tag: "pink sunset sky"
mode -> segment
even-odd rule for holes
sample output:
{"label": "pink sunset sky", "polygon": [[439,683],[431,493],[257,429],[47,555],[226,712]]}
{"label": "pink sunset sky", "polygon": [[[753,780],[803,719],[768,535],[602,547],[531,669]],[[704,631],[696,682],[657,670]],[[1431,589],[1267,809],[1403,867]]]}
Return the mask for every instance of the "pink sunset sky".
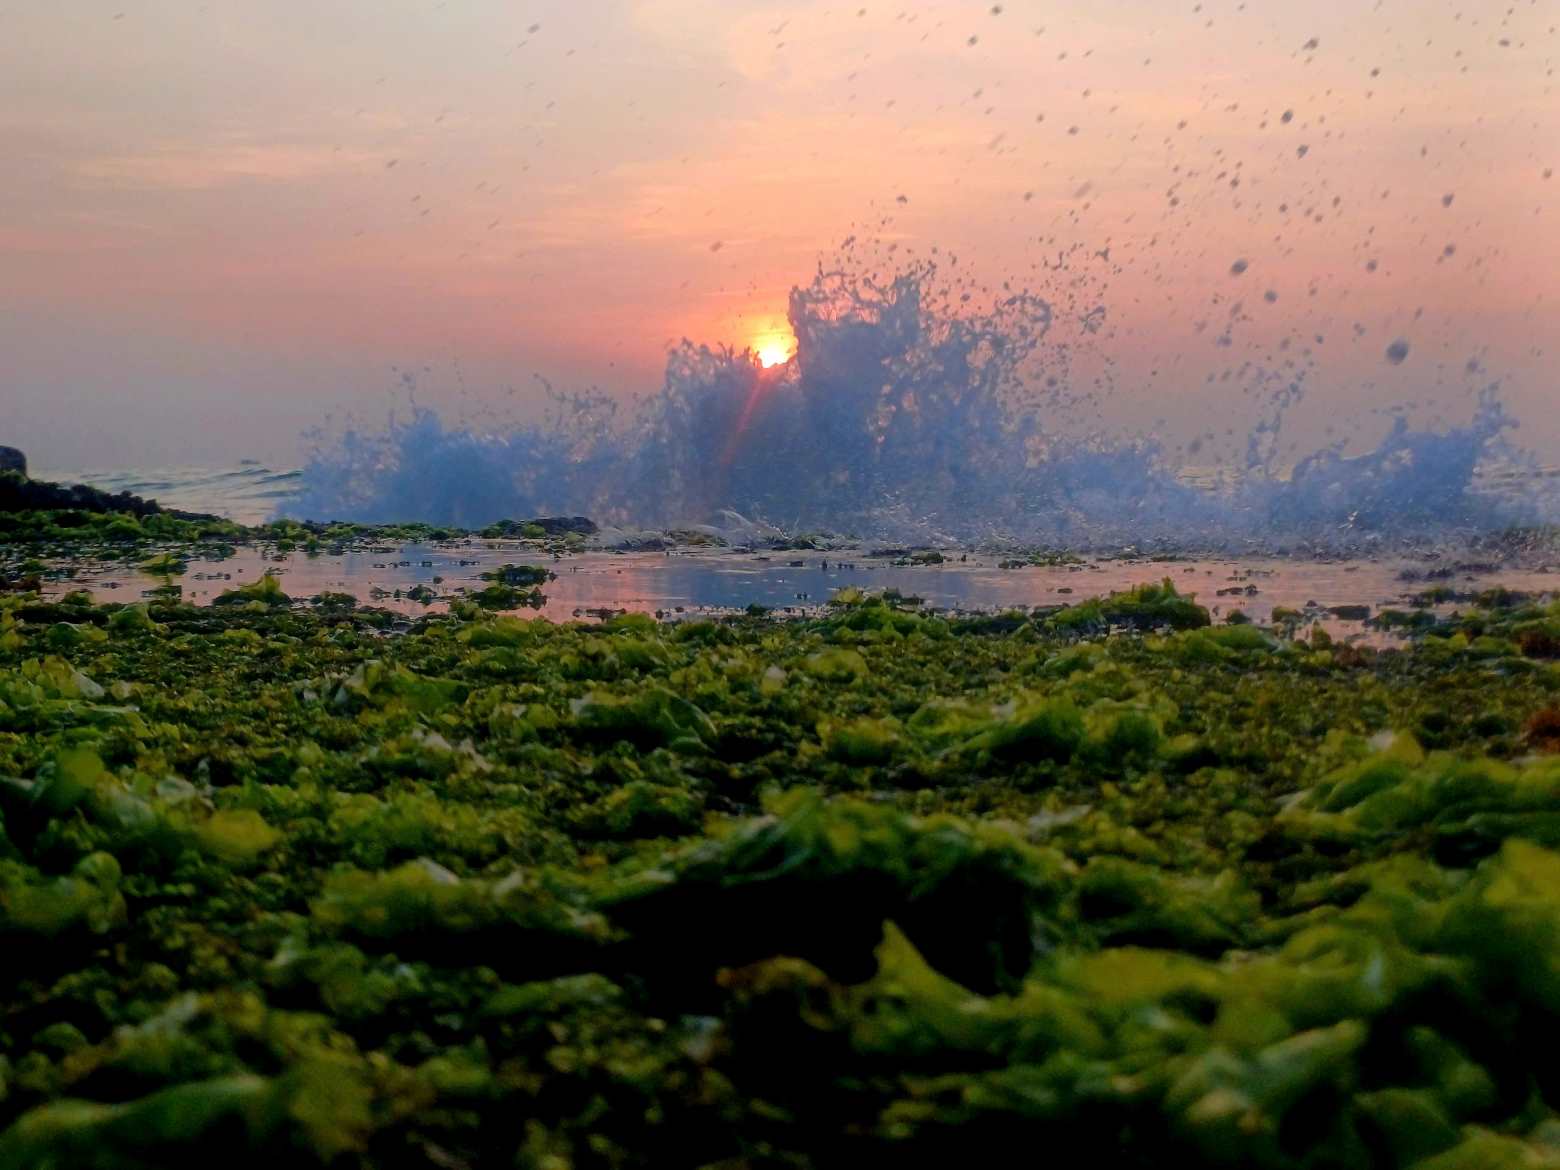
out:
{"label": "pink sunset sky", "polygon": [[[1404,405],[1417,420],[1467,418],[1476,391],[1498,380],[1531,448],[1560,447],[1554,356],[1560,339],[1560,102],[1554,89],[1560,7],[1551,0],[1174,0],[1006,0],[1002,3],[732,0],[14,0],[0,6],[0,441],[27,448],[41,468],[297,459],[299,432],[332,418],[377,422],[409,393],[457,418],[524,418],[543,397],[536,378],[628,396],[658,386],[668,344],[681,338],[747,347],[782,337],[788,293],[856,236],[875,269],[937,253],[992,287],[1029,285],[1071,311],[1106,309],[1089,368],[1109,380],[1090,425],[1186,437],[1243,424],[1242,368],[1299,361],[1307,370],[1306,428],[1381,426],[1380,411]],[[1400,337],[1411,349],[1400,365],[1382,355]]]}

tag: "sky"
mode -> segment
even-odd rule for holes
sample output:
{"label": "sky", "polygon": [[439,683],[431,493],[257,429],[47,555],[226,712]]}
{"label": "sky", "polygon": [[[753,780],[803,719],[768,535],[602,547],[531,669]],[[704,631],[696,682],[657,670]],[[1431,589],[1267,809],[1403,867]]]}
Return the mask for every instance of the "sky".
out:
{"label": "sky", "polygon": [[[1554,91],[1560,0],[1019,0],[931,3],[817,0],[0,0],[0,441],[25,448],[40,468],[298,460],[305,431],[378,421],[414,401],[484,426],[536,414],[550,385],[630,396],[655,390],[675,341],[783,346],[788,292],[825,264],[873,274],[927,258],[994,292],[1025,286],[1103,322],[1076,370],[1100,389],[1081,425],[1174,438],[1245,434],[1255,380],[1305,372],[1304,434],[1369,436],[1397,409],[1429,421],[1466,418],[1479,389],[1498,382],[1530,448],[1560,449],[1555,357],[1560,341],[1560,103]],[[1409,343],[1408,361],[1384,360],[1395,341]]]}

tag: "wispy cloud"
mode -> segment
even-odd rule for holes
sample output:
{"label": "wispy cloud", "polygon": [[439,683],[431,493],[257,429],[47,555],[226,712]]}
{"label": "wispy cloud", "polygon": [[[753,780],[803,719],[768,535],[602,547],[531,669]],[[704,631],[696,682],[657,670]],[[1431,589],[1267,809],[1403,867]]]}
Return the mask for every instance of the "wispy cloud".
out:
{"label": "wispy cloud", "polygon": [[72,171],[81,180],[111,188],[151,190],[205,190],[243,183],[282,183],[315,180],[327,175],[350,172],[377,162],[381,165],[393,156],[388,152],[353,151],[292,144],[205,146],[185,144],[157,144],[133,154],[109,155],[78,160]]}

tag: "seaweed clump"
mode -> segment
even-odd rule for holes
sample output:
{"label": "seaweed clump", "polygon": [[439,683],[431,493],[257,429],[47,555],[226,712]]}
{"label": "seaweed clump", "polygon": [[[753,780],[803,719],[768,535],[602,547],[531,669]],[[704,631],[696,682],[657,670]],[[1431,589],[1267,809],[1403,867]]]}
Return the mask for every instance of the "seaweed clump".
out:
{"label": "seaweed clump", "polygon": [[1211,619],[1207,609],[1196,604],[1194,597],[1181,595],[1167,577],[1159,584],[1146,583],[1126,591],[1063,608],[1049,618],[1048,624],[1054,631],[1099,632],[1116,626],[1137,630],[1168,628],[1177,630],[1194,629],[1211,625]]}

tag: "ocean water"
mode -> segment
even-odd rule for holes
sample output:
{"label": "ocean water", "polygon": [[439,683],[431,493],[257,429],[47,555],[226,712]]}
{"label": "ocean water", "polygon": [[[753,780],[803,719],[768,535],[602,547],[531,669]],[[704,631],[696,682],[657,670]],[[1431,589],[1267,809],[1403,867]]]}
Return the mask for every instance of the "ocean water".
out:
{"label": "ocean water", "polygon": [[287,510],[300,489],[302,474],[298,468],[272,468],[253,462],[230,467],[165,467],[126,469],[35,468],[32,473],[39,479],[72,484],[83,483],[116,493],[124,491],[153,500],[168,508],[219,515],[246,525],[260,524]]}

